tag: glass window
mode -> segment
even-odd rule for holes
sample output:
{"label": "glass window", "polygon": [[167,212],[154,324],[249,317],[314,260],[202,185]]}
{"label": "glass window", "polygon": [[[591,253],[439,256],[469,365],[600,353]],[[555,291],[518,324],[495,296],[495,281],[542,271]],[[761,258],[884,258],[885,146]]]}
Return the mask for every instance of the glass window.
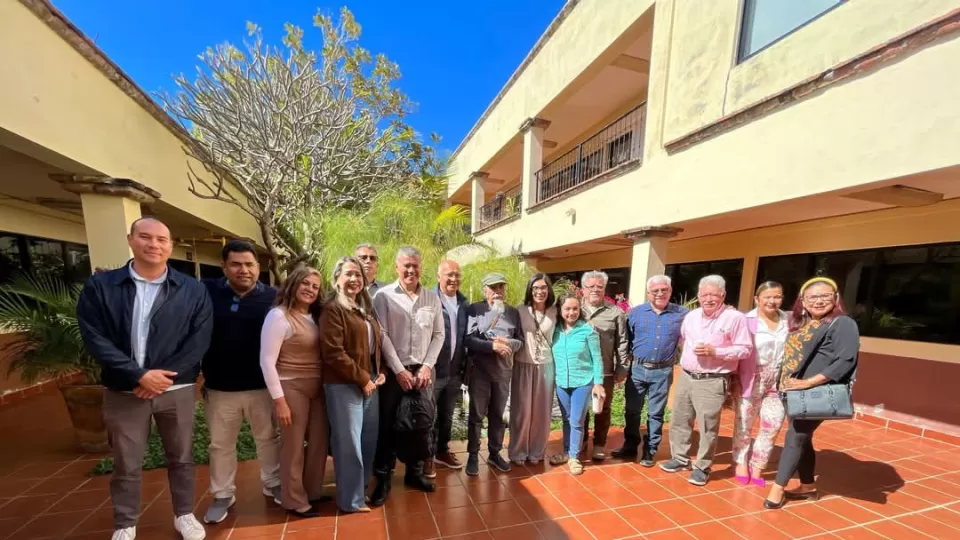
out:
{"label": "glass window", "polygon": [[[622,268],[602,269],[608,276],[608,282],[606,290],[606,295],[614,299],[619,293],[627,297],[629,291],[629,283],[630,267],[620,267]],[[581,279],[583,275],[587,270],[582,271],[572,272],[551,273],[547,274],[554,284],[560,279],[565,278],[578,286],[582,286]],[[646,301],[644,298],[639,299],[629,299],[632,305],[640,304]],[[526,288],[526,283],[522,283],[521,287]]]}
{"label": "glass window", "polygon": [[736,307],[739,301],[743,264],[742,258],[732,260],[722,260],[666,265],[665,274],[671,277],[673,293],[671,301],[675,303],[682,304],[696,298],[700,279],[708,275],[715,274],[722,276],[725,280],[727,290],[725,303]]}
{"label": "glass window", "polygon": [[740,39],[739,60],[742,61],[808,23],[845,0],[745,0],[744,5]]}
{"label": "glass window", "polygon": [[0,236],[0,284],[8,282],[14,278],[19,272],[23,270],[26,264],[23,260],[19,240],[17,236],[4,234]]}
{"label": "glass window", "polygon": [[64,247],[63,243],[58,241],[53,241],[36,238],[27,238],[27,248],[30,261],[30,271],[36,274],[46,274],[65,279]]}
{"label": "glass window", "polygon": [[846,309],[857,321],[863,336],[954,344],[960,344],[960,243],[951,244],[884,248],[875,250],[765,257],[759,260],[758,281],[775,280],[784,284],[785,306],[789,307],[795,301],[799,288],[805,280],[814,275],[826,275],[838,282]]}

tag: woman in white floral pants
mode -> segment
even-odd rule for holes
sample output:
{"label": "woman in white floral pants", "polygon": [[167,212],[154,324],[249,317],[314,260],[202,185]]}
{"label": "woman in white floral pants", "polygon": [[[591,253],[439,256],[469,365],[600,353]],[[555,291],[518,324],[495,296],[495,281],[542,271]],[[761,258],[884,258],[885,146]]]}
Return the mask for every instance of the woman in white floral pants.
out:
{"label": "woman in white floral pants", "polygon": [[[764,486],[765,482],[761,475],[768,462],[776,437],[782,426],[785,414],[782,402],[777,392],[777,385],[784,354],[784,347],[788,334],[787,313],[780,310],[783,298],[782,286],[778,283],[769,281],[759,285],[755,299],[757,307],[747,314],[748,325],[754,337],[755,354],[751,361],[743,361],[739,371],[740,389],[735,394],[736,417],[733,444],[733,456],[736,467],[735,477],[740,483]],[[751,447],[753,428],[758,416],[760,421],[758,434]]]}

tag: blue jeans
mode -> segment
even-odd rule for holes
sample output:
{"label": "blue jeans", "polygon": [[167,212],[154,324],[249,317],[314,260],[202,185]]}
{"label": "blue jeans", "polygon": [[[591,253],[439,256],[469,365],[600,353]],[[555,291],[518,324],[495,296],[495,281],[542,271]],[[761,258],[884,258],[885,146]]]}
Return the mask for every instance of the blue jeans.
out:
{"label": "blue jeans", "polygon": [[647,436],[645,440],[643,451],[651,455],[655,454],[662,439],[664,416],[669,390],[673,380],[673,365],[656,369],[648,369],[639,364],[635,364],[629,377],[626,382],[625,393],[625,412],[624,449],[636,449],[640,443],[640,428],[642,411],[645,396],[648,400]]}
{"label": "blue jeans", "polygon": [[584,425],[591,399],[592,384],[572,388],[557,388],[557,395],[562,414],[563,430],[563,447],[566,454],[572,457],[576,457],[580,450],[584,436]]}
{"label": "blue jeans", "polygon": [[366,505],[364,498],[368,482],[373,472],[373,463],[377,442],[379,409],[379,393],[375,392],[369,397],[365,397],[360,389],[354,384],[325,384],[327,412],[330,423],[331,445],[335,468],[337,506],[343,511],[348,512],[354,511]]}

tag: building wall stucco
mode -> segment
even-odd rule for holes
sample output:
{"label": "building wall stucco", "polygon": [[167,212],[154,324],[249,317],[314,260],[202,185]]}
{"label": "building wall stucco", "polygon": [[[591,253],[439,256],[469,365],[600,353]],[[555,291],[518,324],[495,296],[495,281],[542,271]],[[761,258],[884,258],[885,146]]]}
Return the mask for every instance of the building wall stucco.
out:
{"label": "building wall stucco", "polygon": [[524,215],[518,220],[480,235],[477,240],[491,243],[504,251],[515,249],[532,252],[609,236],[637,227],[667,225],[807,196],[836,191],[956,165],[960,160],[954,141],[960,140],[960,103],[955,94],[960,81],[960,72],[943,68],[960,59],[960,37],[926,47],[877,71],[833,87],[776,112],[670,156],[645,163],[639,169],[576,194],[561,202]]}
{"label": "building wall stucco", "polygon": [[698,2],[681,2],[677,4],[674,20],[666,119],[667,131],[665,137],[667,142],[681,138],[689,133],[779,93],[930,21],[943,16],[960,7],[958,0],[876,0],[845,2],[741,63],[735,64],[740,26],[739,2],[718,2],[705,11]]}
{"label": "building wall stucco", "polygon": [[485,164],[504,149],[517,134],[521,124],[526,118],[535,116],[564,91],[637,20],[654,4],[653,0],[580,0],[562,23],[495,106],[454,156],[448,187],[448,196],[456,192],[468,179],[471,173],[482,169]]}

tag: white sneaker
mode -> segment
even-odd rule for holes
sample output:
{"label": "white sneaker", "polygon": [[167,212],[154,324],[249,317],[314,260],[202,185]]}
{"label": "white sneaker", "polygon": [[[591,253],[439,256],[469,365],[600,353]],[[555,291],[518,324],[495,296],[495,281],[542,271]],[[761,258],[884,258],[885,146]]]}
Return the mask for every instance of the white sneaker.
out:
{"label": "white sneaker", "polygon": [[179,532],[184,540],[204,540],[206,535],[205,529],[192,513],[176,517],[174,521],[174,529]]}
{"label": "white sneaker", "polygon": [[135,540],[136,536],[136,527],[127,527],[127,528],[115,530],[112,536],[112,540]]}

